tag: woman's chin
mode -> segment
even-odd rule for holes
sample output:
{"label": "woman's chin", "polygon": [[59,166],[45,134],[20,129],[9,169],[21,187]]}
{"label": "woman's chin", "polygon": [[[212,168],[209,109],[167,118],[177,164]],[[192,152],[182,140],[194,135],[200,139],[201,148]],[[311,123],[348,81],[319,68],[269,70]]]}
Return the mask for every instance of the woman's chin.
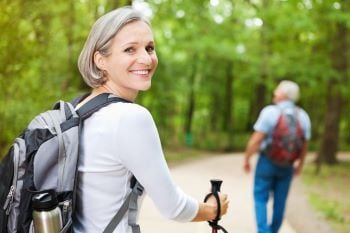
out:
{"label": "woman's chin", "polygon": [[141,86],[139,90],[142,91],[146,91],[150,89],[151,87],[151,80]]}

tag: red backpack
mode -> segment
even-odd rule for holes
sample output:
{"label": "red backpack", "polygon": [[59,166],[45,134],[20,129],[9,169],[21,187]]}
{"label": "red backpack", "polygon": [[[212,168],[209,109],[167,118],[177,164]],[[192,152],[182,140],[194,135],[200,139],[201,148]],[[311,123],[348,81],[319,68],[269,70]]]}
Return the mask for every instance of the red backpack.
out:
{"label": "red backpack", "polygon": [[305,141],[304,133],[299,120],[298,115],[299,109],[295,109],[292,114],[288,114],[282,109],[276,125],[273,131],[272,136],[272,144],[268,145],[265,151],[267,156],[275,163],[279,165],[288,165],[293,164],[293,162],[301,156],[302,151]]}

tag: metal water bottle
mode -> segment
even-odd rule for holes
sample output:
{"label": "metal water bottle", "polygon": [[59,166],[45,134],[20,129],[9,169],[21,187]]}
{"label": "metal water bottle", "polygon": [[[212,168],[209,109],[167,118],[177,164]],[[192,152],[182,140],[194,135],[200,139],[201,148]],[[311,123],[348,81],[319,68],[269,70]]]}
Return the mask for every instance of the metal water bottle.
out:
{"label": "metal water bottle", "polygon": [[34,227],[35,233],[59,233],[62,228],[62,224],[61,211],[58,205],[58,201],[55,192],[42,192],[44,193],[35,194],[32,199],[33,209],[34,209],[33,214]]}

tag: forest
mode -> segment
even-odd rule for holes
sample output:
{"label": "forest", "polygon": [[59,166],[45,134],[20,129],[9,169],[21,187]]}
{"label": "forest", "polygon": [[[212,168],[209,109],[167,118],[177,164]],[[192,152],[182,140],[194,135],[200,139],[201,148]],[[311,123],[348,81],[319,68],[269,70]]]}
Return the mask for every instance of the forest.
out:
{"label": "forest", "polygon": [[191,147],[198,149],[218,151],[243,151],[260,110],[271,102],[273,90],[280,80],[287,79],[297,82],[301,89],[300,105],[309,113],[312,123],[311,150],[316,152],[320,161],[330,164],[337,163],[337,152],[350,150],[349,85],[350,69],[350,0],[152,0],[147,1],[97,0],[67,0],[63,1],[43,0],[30,1],[22,0],[0,0],[0,133],[0,157],[4,155],[14,138],[19,135],[32,118],[39,113],[50,108],[59,99],[68,100],[90,90],[83,82],[77,67],[77,60],[93,22],[104,13],[123,5],[132,5],[151,18],[159,64],[150,90],[139,95],[137,102],[150,110],[158,127],[163,146],[169,148]]}

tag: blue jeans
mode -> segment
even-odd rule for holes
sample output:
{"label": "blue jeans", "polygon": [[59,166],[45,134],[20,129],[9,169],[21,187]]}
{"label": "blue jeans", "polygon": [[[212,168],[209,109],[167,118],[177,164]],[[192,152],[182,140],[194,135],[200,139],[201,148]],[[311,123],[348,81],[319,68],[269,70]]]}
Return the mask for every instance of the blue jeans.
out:
{"label": "blue jeans", "polygon": [[[280,166],[273,164],[265,155],[260,155],[256,167],[254,183],[254,194],[255,210],[258,233],[277,233],[282,223],[284,214],[285,206],[288,194],[289,189],[293,175],[293,166]],[[269,225],[267,217],[267,204],[270,193],[273,198],[273,207],[272,220]]]}

